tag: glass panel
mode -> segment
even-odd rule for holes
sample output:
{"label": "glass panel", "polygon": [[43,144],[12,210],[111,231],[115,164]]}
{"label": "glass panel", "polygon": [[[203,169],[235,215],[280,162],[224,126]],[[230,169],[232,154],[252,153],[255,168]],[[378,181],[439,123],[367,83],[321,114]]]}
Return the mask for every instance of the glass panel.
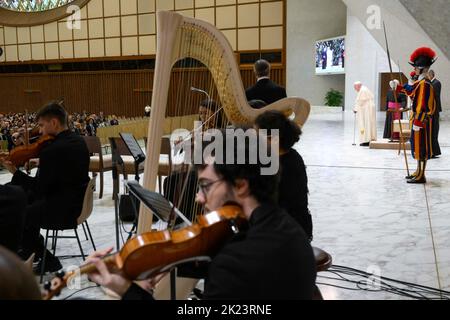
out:
{"label": "glass panel", "polygon": [[0,0],[0,6],[7,9],[18,11],[26,12],[30,12],[43,11],[53,9],[67,4],[75,0]]}

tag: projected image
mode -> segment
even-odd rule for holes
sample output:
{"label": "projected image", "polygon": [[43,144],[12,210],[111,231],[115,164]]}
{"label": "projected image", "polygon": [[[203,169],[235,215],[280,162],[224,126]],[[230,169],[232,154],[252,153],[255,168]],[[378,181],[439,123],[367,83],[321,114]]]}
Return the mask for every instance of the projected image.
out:
{"label": "projected image", "polygon": [[324,40],[316,42],[316,74],[340,74],[345,73],[345,37],[340,37],[338,38]]}

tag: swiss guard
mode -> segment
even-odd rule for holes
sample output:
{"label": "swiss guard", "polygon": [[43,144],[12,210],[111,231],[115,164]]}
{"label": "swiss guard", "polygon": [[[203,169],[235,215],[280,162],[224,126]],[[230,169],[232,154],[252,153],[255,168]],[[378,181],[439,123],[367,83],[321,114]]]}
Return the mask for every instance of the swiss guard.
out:
{"label": "swiss guard", "polygon": [[412,128],[411,141],[411,148],[413,157],[418,163],[416,172],[410,176],[406,177],[408,183],[415,184],[425,184],[426,180],[425,173],[427,161],[433,157],[434,153],[432,147],[432,119],[435,113],[436,107],[433,87],[431,83],[427,78],[427,73],[437,58],[436,54],[431,48],[423,47],[414,51],[410,58],[410,63],[415,69],[415,73],[418,78],[412,85],[401,85],[397,79],[390,82],[390,87],[398,92],[402,92],[409,96],[413,101],[411,123]]}

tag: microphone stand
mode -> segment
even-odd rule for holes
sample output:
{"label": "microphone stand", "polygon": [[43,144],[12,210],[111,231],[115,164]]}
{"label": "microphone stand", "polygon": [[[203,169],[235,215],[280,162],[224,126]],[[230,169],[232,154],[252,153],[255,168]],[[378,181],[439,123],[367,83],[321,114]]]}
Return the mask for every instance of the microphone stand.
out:
{"label": "microphone stand", "polygon": [[205,91],[194,87],[191,87],[191,91],[204,94],[207,96],[208,100],[208,106],[211,102],[211,98],[209,94]]}

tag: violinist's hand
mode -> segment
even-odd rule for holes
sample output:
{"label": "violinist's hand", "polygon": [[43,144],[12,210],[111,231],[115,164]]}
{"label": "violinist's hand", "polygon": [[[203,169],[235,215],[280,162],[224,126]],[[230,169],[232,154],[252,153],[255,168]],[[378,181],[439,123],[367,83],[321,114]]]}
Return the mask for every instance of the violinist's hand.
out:
{"label": "violinist's hand", "polygon": [[2,160],[0,157],[0,162],[2,166],[6,168],[10,173],[14,175],[16,173],[17,169],[15,165],[10,161],[6,160]]}
{"label": "violinist's hand", "polygon": [[106,288],[111,290],[117,294],[122,297],[126,293],[130,286],[131,286],[132,282],[127,279],[119,273],[112,272],[104,262],[101,258],[102,258],[111,252],[112,248],[102,251],[96,252],[87,258],[86,263],[91,263],[95,265],[97,269],[97,271],[88,274],[89,279],[94,282]]}
{"label": "violinist's hand", "polygon": [[39,159],[31,159],[30,161],[25,164],[25,170],[27,170],[28,171],[33,169],[39,167]]}

